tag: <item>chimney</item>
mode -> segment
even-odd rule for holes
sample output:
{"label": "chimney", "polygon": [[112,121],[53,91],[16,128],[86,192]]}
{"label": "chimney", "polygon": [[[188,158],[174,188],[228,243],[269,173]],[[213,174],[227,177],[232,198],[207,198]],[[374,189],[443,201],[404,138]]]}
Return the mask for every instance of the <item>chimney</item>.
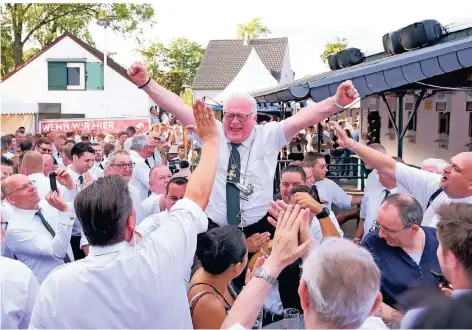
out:
{"label": "chimney", "polygon": [[243,44],[245,46],[249,45],[248,44],[248,33],[246,30],[245,32]]}

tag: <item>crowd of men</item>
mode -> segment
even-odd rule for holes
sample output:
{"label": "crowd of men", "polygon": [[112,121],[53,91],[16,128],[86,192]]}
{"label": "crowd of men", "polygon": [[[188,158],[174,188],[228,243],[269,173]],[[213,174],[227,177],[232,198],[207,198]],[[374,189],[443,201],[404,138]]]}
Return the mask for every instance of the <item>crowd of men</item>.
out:
{"label": "crowd of men", "polygon": [[[191,109],[181,99],[152,80],[141,63],[135,63],[128,71],[130,78],[162,108],[167,109],[179,128],[156,122],[147,133],[140,127],[131,127],[115,136],[103,134],[95,129],[77,134],[31,134],[20,127],[13,135],[2,136],[2,193],[1,216],[2,229],[1,328],[253,328],[261,314],[263,326],[284,322],[284,311],[293,307],[303,314],[301,328],[421,328],[432,325],[431,313],[450,313],[455,300],[472,293],[472,153],[460,153],[447,162],[430,159],[419,169],[406,165],[401,159],[389,157],[381,144],[364,145],[360,143],[356,125],[325,123],[323,136],[324,153],[314,152],[314,126],[337,113],[357,99],[358,92],[350,81],[342,83],[334,96],[305,108],[285,120],[257,124],[257,103],[246,94],[232,94],[225,102],[222,122],[216,121],[212,110],[198,99]],[[327,176],[333,150],[342,150],[343,155],[356,154],[372,172],[368,176],[363,196],[351,196]],[[360,220],[354,239],[343,238],[342,221],[332,210],[332,204],[341,209],[359,208]],[[285,146],[294,161],[281,171],[277,196],[273,194],[273,182],[281,152]],[[182,128],[187,126],[193,153],[187,154]],[[460,327],[451,317],[447,324],[441,319],[443,329]],[[151,107],[151,115],[157,116],[156,109]]]}

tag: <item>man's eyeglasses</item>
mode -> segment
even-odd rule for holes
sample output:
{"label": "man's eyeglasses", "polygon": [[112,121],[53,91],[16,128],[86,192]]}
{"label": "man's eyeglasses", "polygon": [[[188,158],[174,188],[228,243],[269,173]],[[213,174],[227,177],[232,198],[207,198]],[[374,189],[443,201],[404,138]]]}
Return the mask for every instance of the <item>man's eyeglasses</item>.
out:
{"label": "man's eyeglasses", "polygon": [[43,148],[40,146],[37,147],[42,150],[42,151],[46,153],[51,154],[53,153],[53,150],[52,149],[44,148]]}
{"label": "man's eyeglasses", "polygon": [[124,164],[111,164],[108,166],[112,166],[117,167],[121,170],[123,170],[127,168],[128,166],[131,169],[135,167],[135,163],[133,161],[132,163]]}
{"label": "man's eyeglasses", "polygon": [[8,226],[8,222],[6,221],[1,221],[1,225],[2,229],[6,231],[6,230]]}
{"label": "man's eyeglasses", "polygon": [[401,229],[395,231],[393,230],[387,229],[380,225],[375,219],[372,227],[370,231],[378,230],[384,232],[384,234],[388,235],[389,236],[393,236],[402,231],[410,227],[406,227],[406,226]]}
{"label": "man's eyeglasses", "polygon": [[32,180],[27,183],[23,185],[17,189],[13,191],[12,191],[5,195],[5,197],[9,196],[17,192],[25,189],[31,186],[34,186],[35,182],[36,181]]}
{"label": "man's eyeglasses", "polygon": [[254,115],[253,113],[247,114],[236,114],[228,112],[226,112],[222,115],[224,115],[224,118],[230,121],[231,121],[236,117],[238,121],[243,122],[247,121],[249,117],[249,116]]}

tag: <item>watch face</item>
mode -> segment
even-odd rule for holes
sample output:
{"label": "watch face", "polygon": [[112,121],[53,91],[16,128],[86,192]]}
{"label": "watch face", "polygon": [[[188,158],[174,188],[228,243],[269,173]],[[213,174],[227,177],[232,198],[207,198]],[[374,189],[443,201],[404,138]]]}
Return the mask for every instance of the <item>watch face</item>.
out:
{"label": "watch face", "polygon": [[262,276],[264,272],[263,268],[256,268],[256,270],[254,272],[254,276],[258,277]]}

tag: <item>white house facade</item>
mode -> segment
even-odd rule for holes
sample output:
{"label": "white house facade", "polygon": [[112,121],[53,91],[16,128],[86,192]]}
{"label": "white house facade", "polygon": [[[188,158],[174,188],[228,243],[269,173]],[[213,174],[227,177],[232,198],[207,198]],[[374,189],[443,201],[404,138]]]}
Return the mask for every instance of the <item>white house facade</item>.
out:
{"label": "white house facade", "polygon": [[[140,117],[149,115],[149,101],[147,95],[136,87],[134,83],[127,77],[125,69],[108,57],[107,68],[103,69],[103,54],[73,35],[64,34],[42,50],[29,61],[15,71],[5,76],[2,81],[1,86],[2,98],[7,98],[11,100],[18,100],[27,105],[36,104],[38,118],[91,118],[114,117]],[[2,114],[10,114],[21,113],[21,104],[15,105],[11,102],[2,107]]]}

